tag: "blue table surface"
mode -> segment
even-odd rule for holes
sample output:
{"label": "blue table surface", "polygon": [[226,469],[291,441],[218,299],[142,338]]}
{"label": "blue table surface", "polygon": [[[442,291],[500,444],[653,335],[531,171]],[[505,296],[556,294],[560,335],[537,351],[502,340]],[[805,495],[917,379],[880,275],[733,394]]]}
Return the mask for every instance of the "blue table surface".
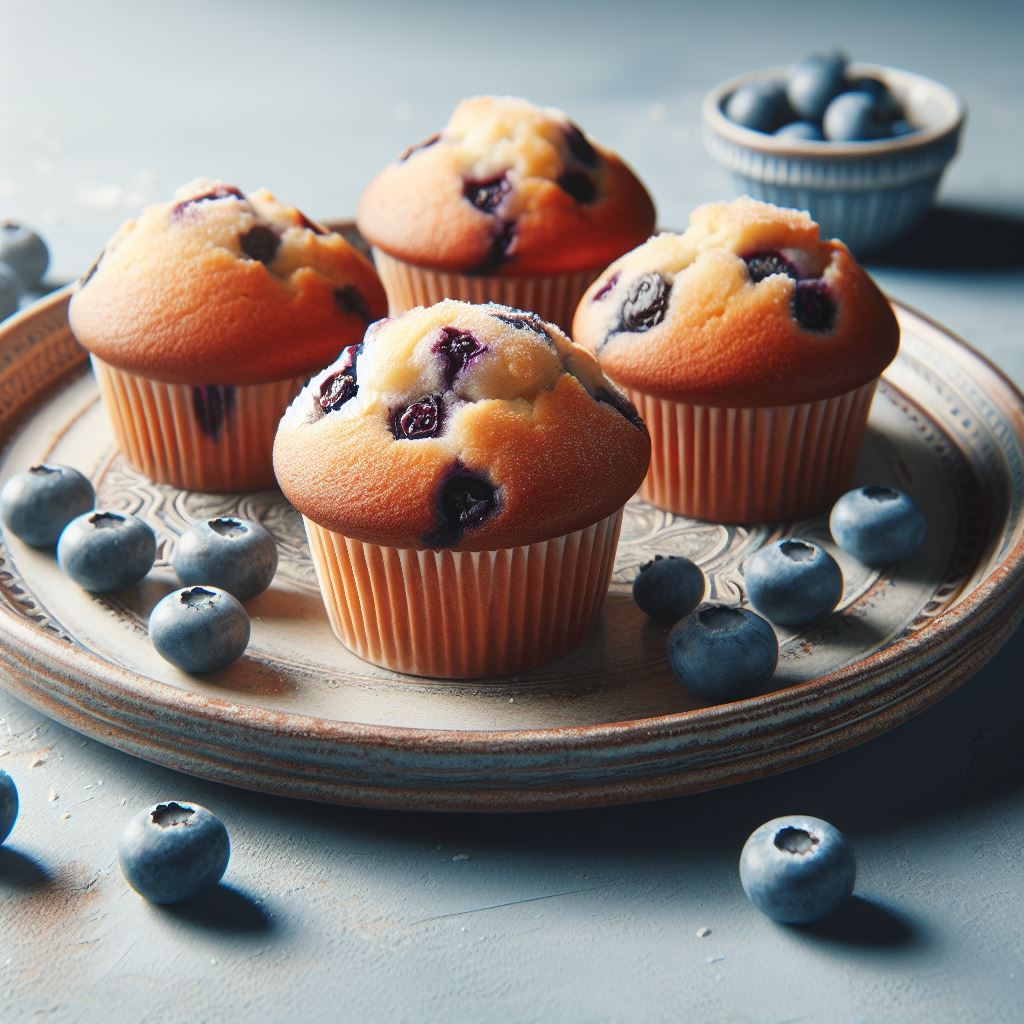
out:
{"label": "blue table surface", "polygon": [[[328,808],[232,790],[137,761],[57,725],[0,690],[0,765],[18,779],[23,814],[0,857],[0,1021],[681,1021],[1024,1021],[1024,690],[1020,682],[1024,635],[1020,632],[960,691],[888,735],[825,762],[735,789],[644,806],[528,817],[462,817]],[[351,216],[362,186],[390,156],[439,127],[460,97],[483,92],[520,94],[565,109],[596,138],[626,156],[654,192],[663,224],[682,225],[694,204],[731,194],[729,183],[700,145],[699,102],[707,87],[733,74],[839,45],[857,59],[905,67],[944,81],[965,97],[970,113],[962,152],[948,174],[939,205],[912,238],[868,265],[886,290],[954,330],[1024,382],[1020,320],[1024,278],[1023,6],[1019,3],[685,4],[652,3],[336,3],[22,4],[0,1],[0,214],[38,225],[52,246],[54,281],[77,277],[124,218],[196,175],[220,176],[249,189],[263,184],[320,219]],[[811,929],[782,929],[752,910],[739,887],[736,863],[745,836],[763,820],[788,812],[817,813],[845,830],[859,857],[858,897],[834,920]],[[175,795],[215,808],[230,828],[234,851],[224,887],[206,902],[173,911],[150,907],[128,889],[116,864],[115,839],[133,811]]]}

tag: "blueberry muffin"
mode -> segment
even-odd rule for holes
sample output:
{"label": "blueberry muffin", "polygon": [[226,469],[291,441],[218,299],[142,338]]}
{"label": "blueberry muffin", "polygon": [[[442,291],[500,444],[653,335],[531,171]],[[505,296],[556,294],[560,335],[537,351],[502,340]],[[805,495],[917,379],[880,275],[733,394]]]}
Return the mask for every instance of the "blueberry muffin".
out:
{"label": "blueberry muffin", "polygon": [[146,208],[137,221],[126,222],[78,284],[69,307],[70,326],[79,342],[89,351],[118,442],[131,462],[156,481],[207,491],[246,491],[273,486],[272,445],[277,423],[285,407],[309,376],[349,344],[360,339],[368,324],[386,313],[386,297],[370,262],[344,240],[262,190],[245,195],[230,184],[199,179],[179,190],[172,202]]}
{"label": "blueberry muffin", "polygon": [[685,234],[661,234],[612,264],[584,295],[574,318],[574,337],[597,353],[604,371],[630,395],[650,429],[653,441],[651,469],[641,492],[649,501],[677,513],[710,520],[742,522],[798,518],[824,511],[846,487],[853,472],[878,376],[896,355],[900,330],[889,303],[841,241],[820,239],[818,227],[807,215],[745,198],[698,207]]}
{"label": "blueberry muffin", "polygon": [[623,506],[645,477],[650,440],[632,405],[605,379],[595,358],[535,314],[503,306],[447,301],[373,324],[364,340],[311,380],[285,413],[277,434],[273,459],[282,491],[303,516],[324,599],[336,636],[360,657],[400,671],[429,676],[472,677],[520,671],[551,660],[583,640],[597,619],[612,568]]}
{"label": "blueberry muffin", "polygon": [[606,264],[651,236],[655,221],[653,202],[633,172],[614,154],[588,139],[561,111],[537,107],[524,100],[507,97],[478,97],[461,102],[442,132],[407,150],[374,179],[362,196],[358,210],[358,228],[374,248],[375,260],[387,291],[391,314],[448,297],[478,302],[493,300],[534,311],[567,329],[580,295]]}

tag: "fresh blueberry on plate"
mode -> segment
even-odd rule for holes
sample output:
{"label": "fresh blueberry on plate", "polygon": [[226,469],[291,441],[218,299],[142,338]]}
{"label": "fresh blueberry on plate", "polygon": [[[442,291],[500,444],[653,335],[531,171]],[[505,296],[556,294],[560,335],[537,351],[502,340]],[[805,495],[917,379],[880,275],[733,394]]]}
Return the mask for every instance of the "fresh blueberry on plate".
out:
{"label": "fresh blueberry on plate", "polygon": [[740,87],[727,100],[724,109],[726,116],[739,125],[757,131],[768,133],[774,132],[780,125],[793,117],[787,103],[784,87],[780,82],[754,82]]}
{"label": "fresh blueberry on plate", "polygon": [[0,845],[4,842],[10,834],[17,818],[19,806],[19,800],[17,788],[11,776],[4,770],[0,768]]}
{"label": "fresh blueberry on plate", "polygon": [[776,137],[808,141],[824,141],[825,137],[818,123],[805,120],[798,120],[787,123],[774,132]]}
{"label": "fresh blueberry on plate", "polygon": [[57,545],[57,561],[64,573],[86,590],[101,593],[129,586],[141,580],[154,565],[156,550],[155,532],[144,522],[132,514],[95,509],[72,520],[60,535]]}
{"label": "fresh blueberry on plate", "polygon": [[63,530],[73,519],[94,507],[95,492],[89,480],[77,470],[67,466],[42,463],[10,478],[0,492],[0,510],[5,528],[31,546],[42,548],[53,548]]}
{"label": "fresh blueberry on plate", "polygon": [[150,638],[158,653],[166,660],[186,672],[200,674],[218,670],[237,660],[245,652],[250,636],[250,620],[240,602],[225,590],[203,585],[183,588],[165,596],[154,608],[149,619]]}
{"label": "fresh blueberry on plate", "polygon": [[746,841],[741,854],[739,868],[742,886],[751,902],[762,912],[775,921],[786,924],[806,924],[820,920],[835,911],[853,892],[856,874],[855,858],[846,839],[834,826],[816,817],[795,815],[773,819],[757,828]]}
{"label": "fresh blueberry on plate", "polygon": [[828,140],[841,142],[870,141],[885,138],[890,134],[889,124],[877,99],[867,92],[843,92],[831,102],[825,112],[822,121],[824,134]]}
{"label": "fresh blueberry on plate", "polygon": [[652,561],[642,564],[633,583],[632,592],[636,604],[649,616],[660,621],[674,623],[694,610],[703,598],[706,584],[704,574],[696,564],[686,557],[657,555]]}
{"label": "fresh blueberry on plate", "polygon": [[888,486],[870,485],[849,491],[838,500],[831,511],[829,524],[832,535],[837,544],[863,564],[874,567],[881,567],[907,558],[919,548],[925,539],[927,528],[926,519],[918,504],[909,495]]}
{"label": "fresh blueberry on plate", "polygon": [[743,571],[748,597],[754,607],[771,621],[781,625],[798,626],[820,619],[832,612],[843,594],[843,579],[841,570],[833,557],[819,545],[795,538],[768,543],[751,557]]}
{"label": "fresh blueberry on plate", "polygon": [[845,88],[846,59],[838,54],[810,56],[790,69],[786,84],[786,96],[791,107],[801,119],[811,121],[820,121],[829,103]]}
{"label": "fresh blueberry on plate", "polygon": [[171,904],[189,901],[215,886],[222,878],[229,860],[230,844],[228,833],[221,820],[205,807],[184,801],[171,801],[155,805],[133,817],[120,838],[118,852],[120,867],[130,886],[151,903]]}
{"label": "fresh blueberry on plate", "polygon": [[178,539],[172,559],[173,567],[182,585],[206,584],[224,590],[244,602],[264,591],[271,583],[278,564],[277,546],[269,533],[260,523],[231,516],[221,516],[198,523]]}
{"label": "fresh blueberry on plate", "polygon": [[45,243],[31,228],[10,220],[0,223],[0,261],[10,266],[19,276],[24,290],[33,291],[38,289],[49,264],[49,253]]}
{"label": "fresh blueberry on plate", "polygon": [[5,319],[18,311],[23,290],[23,285],[16,271],[0,261],[0,320]]}
{"label": "fresh blueberry on plate", "polygon": [[668,637],[668,663],[674,674],[689,692],[708,700],[725,701],[752,695],[771,679],[777,663],[778,647],[776,635],[768,622],[750,610],[715,603],[703,606],[676,624]]}

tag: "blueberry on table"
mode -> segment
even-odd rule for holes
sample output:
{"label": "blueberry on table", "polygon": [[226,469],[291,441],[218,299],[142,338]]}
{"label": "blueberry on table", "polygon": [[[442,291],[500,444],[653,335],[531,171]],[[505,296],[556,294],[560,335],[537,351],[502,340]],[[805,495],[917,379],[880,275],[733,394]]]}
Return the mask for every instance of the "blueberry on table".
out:
{"label": "blueberry on table", "polygon": [[174,570],[183,585],[204,584],[222,589],[244,602],[267,589],[277,569],[278,553],[274,540],[264,526],[252,521],[224,515],[198,523],[180,537],[176,545],[172,560]]}
{"label": "blueberry on table", "polygon": [[818,123],[813,121],[803,120],[796,120],[788,123],[777,129],[774,133],[776,137],[807,141],[824,141],[825,137]]}
{"label": "blueberry on table", "polygon": [[772,678],[778,659],[778,642],[771,625],[758,615],[746,609],[712,603],[704,606],[681,620],[670,632],[668,640],[668,663],[674,674],[688,691],[702,698],[720,701],[735,699],[753,694]]}
{"label": "blueberry on table", "polygon": [[743,571],[748,597],[755,609],[772,621],[781,625],[798,626],[820,619],[832,612],[843,594],[843,579],[841,570],[833,557],[819,545],[806,541],[792,538],[773,542],[763,547],[752,556]]}
{"label": "blueberry on table", "polygon": [[149,619],[150,638],[158,653],[167,661],[186,672],[198,674],[216,671],[232,663],[244,653],[250,638],[250,620],[240,602],[227,591],[211,586],[203,585],[183,588],[165,596],[154,608]]}
{"label": "blueberry on table", "polygon": [[129,885],[150,902],[161,904],[182,903],[193,899],[217,884],[226,870],[230,853],[230,840],[225,826],[211,811],[197,804],[183,801],[171,801],[155,805],[133,817],[119,840],[118,856],[121,869]]}
{"label": "blueberry on table", "polygon": [[819,121],[830,103],[845,87],[846,60],[840,54],[811,56],[792,67],[787,78],[785,93],[790,106],[801,119],[812,121]]}
{"label": "blueberry on table", "polygon": [[24,289],[21,279],[15,270],[5,263],[0,262],[0,320],[5,319],[18,311],[22,294]]}
{"label": "blueberry on table", "polygon": [[875,97],[865,92],[843,92],[830,103],[823,116],[823,130],[827,140],[843,142],[879,140],[890,135],[889,123]]}
{"label": "blueberry on table", "polygon": [[92,485],[88,479],[72,467],[42,463],[10,478],[0,492],[0,510],[5,528],[31,546],[42,548],[53,548],[63,530],[73,519],[94,507],[95,493]]}
{"label": "blueberry on table", "polygon": [[730,95],[725,104],[724,111],[727,117],[734,122],[744,127],[765,133],[772,133],[781,125],[792,118],[783,85],[778,82],[761,81],[748,84],[740,87]]}
{"label": "blueberry on table", "polygon": [[909,495],[888,486],[870,485],[849,491],[838,500],[831,511],[829,524],[832,535],[837,544],[864,564],[873,567],[881,567],[908,557],[916,551],[924,541],[927,531],[926,519],[918,504]]}
{"label": "blueberry on table", "polygon": [[642,611],[656,620],[674,623],[694,610],[702,600],[706,586],[704,574],[694,562],[683,556],[658,556],[641,566],[632,586],[633,598]]}
{"label": "blueberry on table", "polygon": [[0,768],[0,845],[4,842],[10,834],[17,818],[19,807],[19,800],[17,788],[11,776],[4,770]]}
{"label": "blueberry on table", "polygon": [[741,884],[750,901],[762,912],[775,921],[787,924],[806,924],[820,920],[835,911],[853,892],[856,874],[855,859],[846,839],[834,826],[818,818],[798,815],[772,819],[751,833],[742,850],[739,866]]}
{"label": "blueberry on table", "polygon": [[86,590],[101,593],[127,587],[141,580],[153,566],[156,553],[156,539],[153,530],[139,518],[130,514],[96,509],[74,518],[60,535],[57,545],[57,561],[64,573]]}
{"label": "blueberry on table", "polygon": [[24,290],[29,291],[37,290],[49,265],[49,253],[45,242],[30,228],[14,221],[5,221],[0,226],[0,262],[8,265],[16,272],[20,279]]}

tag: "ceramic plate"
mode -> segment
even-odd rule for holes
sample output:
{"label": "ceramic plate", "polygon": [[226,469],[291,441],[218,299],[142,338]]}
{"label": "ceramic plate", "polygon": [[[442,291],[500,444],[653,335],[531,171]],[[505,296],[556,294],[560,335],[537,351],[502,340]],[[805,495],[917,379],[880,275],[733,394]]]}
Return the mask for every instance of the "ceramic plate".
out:
{"label": "ceramic plate", "polygon": [[[828,542],[825,519],[736,528],[684,520],[635,500],[628,505],[613,583],[599,627],[583,648],[540,671],[510,678],[456,683],[401,676],[362,662],[335,642],[320,600],[299,519],[276,491],[235,497],[183,492],[148,482],[116,452],[85,356],[69,334],[62,291],[0,327],[0,435],[5,443],[0,478],[44,460],[72,464],[93,477],[102,505],[143,515],[161,537],[158,564],[142,585],[103,598],[83,592],[60,574],[52,556],[7,537],[0,548],[0,680],[12,693],[66,725],[127,752],[192,774],[262,791],[339,803],[408,809],[523,810],[581,807],[663,797],[736,783],[831,755],[899,724],[966,681],[1021,619],[1024,398],[1004,377],[972,349],[920,315],[897,305],[903,336],[901,352],[877,391],[857,480],[892,484],[916,495],[929,514],[929,540],[915,556],[889,571],[870,571],[836,551],[847,580],[840,611],[810,631],[780,633],[781,661],[771,688],[750,699],[707,708],[680,690],[665,664],[666,629],[648,622],[631,601],[630,584],[640,563],[659,553],[685,553],[704,567],[712,597],[737,603],[744,598],[740,565],[766,540],[789,533]],[[157,657],[146,636],[147,612],[176,584],[167,560],[178,535],[200,518],[231,513],[263,521],[280,545],[280,568],[272,589],[251,602],[252,644],[243,660],[207,678],[188,677]]]}

